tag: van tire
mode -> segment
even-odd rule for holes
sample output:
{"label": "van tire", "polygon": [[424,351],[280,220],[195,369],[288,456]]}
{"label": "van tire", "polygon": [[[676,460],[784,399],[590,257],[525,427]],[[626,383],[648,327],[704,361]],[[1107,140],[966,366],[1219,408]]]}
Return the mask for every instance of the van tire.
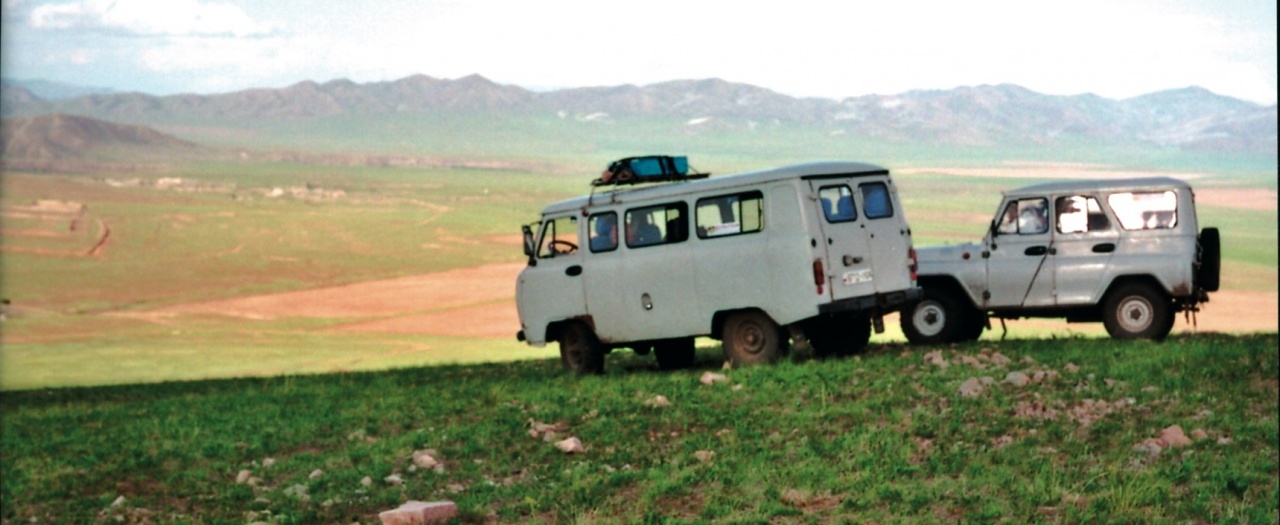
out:
{"label": "van tire", "polygon": [[834,357],[841,358],[860,353],[866,349],[871,333],[871,326],[869,317],[864,314],[858,313],[841,317],[837,317],[821,320],[810,325],[806,331],[807,337],[814,350],[814,355],[820,358]]}
{"label": "van tire", "polygon": [[675,370],[689,368],[694,364],[696,355],[694,338],[690,337],[662,341],[655,344],[653,348],[656,360],[661,370]]}
{"label": "van tire", "polygon": [[1124,340],[1140,339],[1163,340],[1170,332],[1174,323],[1176,314],[1172,304],[1164,293],[1149,284],[1140,282],[1133,282],[1119,286],[1108,294],[1104,302],[1103,321],[1107,331],[1113,338]]}
{"label": "van tire", "polygon": [[557,339],[559,344],[562,364],[567,369],[579,375],[595,375],[602,374],[604,370],[604,348],[590,328],[584,323],[575,321],[565,325],[559,333]]}
{"label": "van tire", "polygon": [[766,314],[758,310],[749,310],[731,313],[727,318],[722,329],[722,341],[726,355],[734,366],[772,363],[781,357],[784,339],[780,327]]}
{"label": "van tire", "polygon": [[1200,251],[1199,266],[1195,276],[1199,287],[1208,292],[1214,292],[1219,290],[1220,284],[1221,251],[1219,230],[1213,227],[1203,228],[1198,240]]}
{"label": "van tire", "polygon": [[958,334],[962,332],[961,325],[972,320],[974,316],[966,315],[965,308],[946,291],[935,288],[924,288],[923,296],[921,300],[904,308],[900,314],[900,325],[908,341],[914,344],[937,344],[957,341]]}

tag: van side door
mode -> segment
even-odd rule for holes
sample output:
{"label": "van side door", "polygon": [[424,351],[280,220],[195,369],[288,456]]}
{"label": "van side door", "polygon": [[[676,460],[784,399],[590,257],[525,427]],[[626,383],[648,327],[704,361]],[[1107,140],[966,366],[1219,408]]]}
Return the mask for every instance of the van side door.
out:
{"label": "van side door", "polygon": [[855,185],[851,177],[826,177],[809,179],[811,193],[817,196],[817,206],[813,212],[822,234],[817,240],[825,256],[823,262],[831,299],[837,300],[874,295],[876,288],[873,258],[868,240],[868,232],[854,200]]}
{"label": "van side door", "polygon": [[520,274],[517,293],[521,299],[518,303],[520,320],[535,333],[541,333],[548,323],[586,315],[585,300],[582,276],[583,268],[581,222],[573,212],[547,216],[540,227],[535,253],[530,263]]}

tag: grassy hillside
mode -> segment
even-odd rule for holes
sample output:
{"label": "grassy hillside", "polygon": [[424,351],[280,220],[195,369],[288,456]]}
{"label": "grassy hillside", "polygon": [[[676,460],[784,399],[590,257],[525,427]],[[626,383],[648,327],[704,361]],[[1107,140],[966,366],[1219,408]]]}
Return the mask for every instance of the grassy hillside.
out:
{"label": "grassy hillside", "polygon": [[[1117,342],[1105,339],[1018,340],[905,351],[898,345],[876,346],[861,358],[818,362],[799,355],[776,366],[720,371],[718,348],[706,351],[694,370],[665,373],[626,352],[610,356],[608,376],[579,378],[562,373],[554,360],[338,374],[3,393],[5,430],[0,436],[3,522],[318,523],[377,523],[377,513],[412,499],[457,501],[461,522],[730,523],[941,522],[1198,522],[1275,523],[1280,517],[1277,338],[1273,335],[1177,337],[1163,344]],[[1153,448],[1163,431],[1177,425],[1191,438],[1187,446]],[[587,450],[570,456],[555,449],[554,440],[579,437]],[[986,376],[995,380],[971,398],[958,393],[964,382]],[[412,454],[431,449],[442,466],[416,469]],[[704,372],[723,372],[726,380],[705,387],[698,379]],[[1014,371],[1039,379],[1020,387],[1004,380]]]}

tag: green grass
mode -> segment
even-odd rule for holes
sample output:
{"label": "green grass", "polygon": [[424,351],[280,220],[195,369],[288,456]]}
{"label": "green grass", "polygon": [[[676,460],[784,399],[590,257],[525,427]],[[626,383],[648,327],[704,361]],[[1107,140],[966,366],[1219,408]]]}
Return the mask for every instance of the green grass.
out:
{"label": "green grass", "polygon": [[[456,501],[462,522],[728,523],[957,522],[1189,522],[1275,523],[1278,516],[1277,450],[1278,340],[1274,335],[1176,337],[1162,344],[1101,339],[1013,340],[937,348],[950,365],[944,369],[924,362],[925,349],[881,344],[857,359],[815,362],[799,354],[779,365],[726,371],[729,382],[703,387],[697,378],[723,360],[718,348],[702,348],[696,369],[658,373],[651,359],[622,352],[609,356],[607,376],[578,378],[561,371],[554,359],[502,364],[437,366],[378,372],[4,392],[4,431],[0,438],[2,521],[216,523],[377,523],[377,513],[411,499]],[[1154,455],[1133,448],[1171,425],[1206,431],[1208,438]],[[559,424],[588,447],[584,454],[566,455],[529,433],[531,422]],[[445,462],[440,472],[410,469],[413,450],[435,449]],[[956,394],[962,381],[988,375],[997,382],[973,399]],[[1001,381],[1010,371],[1057,373],[1022,388]],[[991,350],[1009,357],[1010,365],[962,365],[961,357],[984,359]],[[235,484],[240,470],[249,470],[258,483]],[[659,409],[645,403],[660,394],[673,404]],[[394,473],[404,479],[403,487],[382,481]],[[698,451],[715,452],[707,463],[697,458]]]}

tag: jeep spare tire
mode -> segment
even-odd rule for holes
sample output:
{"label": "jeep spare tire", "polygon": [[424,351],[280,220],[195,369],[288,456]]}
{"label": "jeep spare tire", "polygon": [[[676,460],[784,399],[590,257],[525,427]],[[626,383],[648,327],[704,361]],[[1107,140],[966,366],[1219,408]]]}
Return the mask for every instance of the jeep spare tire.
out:
{"label": "jeep spare tire", "polygon": [[1210,292],[1218,291],[1220,284],[1220,269],[1221,265],[1220,258],[1220,241],[1219,230],[1214,227],[1209,227],[1202,230],[1198,240],[1199,246],[1199,265],[1196,275],[1196,281],[1203,290]]}

